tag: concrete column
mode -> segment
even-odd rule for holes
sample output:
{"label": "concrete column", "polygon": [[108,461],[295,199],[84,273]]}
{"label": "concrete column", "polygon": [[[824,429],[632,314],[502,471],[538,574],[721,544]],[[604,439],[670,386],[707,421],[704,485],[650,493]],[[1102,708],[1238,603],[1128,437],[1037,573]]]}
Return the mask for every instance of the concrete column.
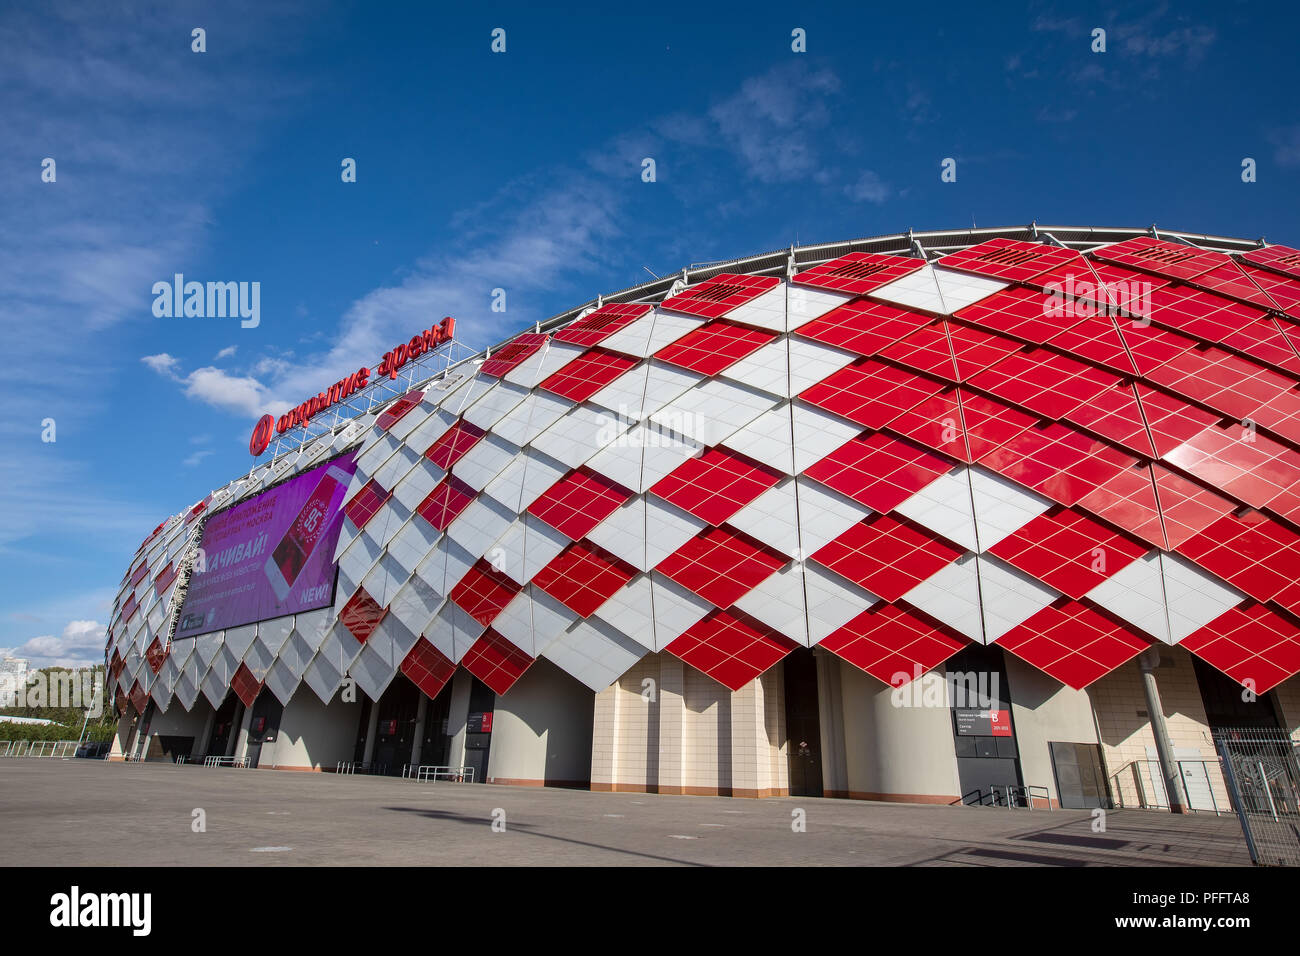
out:
{"label": "concrete column", "polygon": [[469,672],[462,669],[457,671],[452,681],[452,692],[448,720],[448,726],[451,736],[448,757],[449,765],[453,767],[464,766],[467,723],[472,685],[472,677]]}
{"label": "concrete column", "polygon": [[770,670],[731,695],[731,794],[736,797],[767,797],[783,788],[779,778],[774,780],[772,761],[773,740],[769,736],[769,711],[777,709],[780,693],[779,676]]}
{"label": "concrete column", "polygon": [[201,736],[198,738],[194,756],[199,756],[206,755],[208,747],[210,743],[215,723],[216,709],[210,707]]}
{"label": "concrete column", "polygon": [[685,663],[671,654],[660,652],[659,657],[659,677],[657,691],[658,743],[659,747],[657,788],[660,793],[682,794],[685,783]]}
{"label": "concrete column", "polygon": [[828,797],[848,797],[849,791],[845,743],[842,689],[840,676],[841,662],[839,658],[819,647],[813,650],[817,666],[819,716],[823,781],[823,794]]}
{"label": "concrete column", "polygon": [[241,711],[238,731],[236,735],[235,744],[231,754],[241,761],[247,756],[248,740],[252,717],[252,707],[244,707],[240,702]]}
{"label": "concrete column", "polygon": [[1160,648],[1150,647],[1139,656],[1139,665],[1142,676],[1143,689],[1162,773],[1165,781],[1171,812],[1178,813],[1189,813],[1188,804],[1179,768],[1175,758],[1173,745],[1170,739],[1154,672],[1160,661]]}
{"label": "concrete column", "polygon": [[420,765],[429,697],[421,691],[418,703],[415,723],[413,731],[413,738],[410,762],[412,768],[416,768]]}
{"label": "concrete column", "polygon": [[614,790],[618,782],[617,767],[618,743],[618,702],[620,694],[619,684],[616,682],[595,695],[593,716],[592,756],[590,774],[592,790]]}
{"label": "concrete column", "polygon": [[[226,751],[225,756],[235,756],[237,749],[238,741],[240,734],[240,729],[233,729],[226,743]],[[232,714],[232,728],[237,728],[242,726],[242,720],[244,713],[244,708],[241,701],[236,700],[235,704],[235,708]]]}
{"label": "concrete column", "polygon": [[379,707],[378,701],[372,701],[370,707],[362,760],[364,765],[369,766],[372,760],[376,743]]}

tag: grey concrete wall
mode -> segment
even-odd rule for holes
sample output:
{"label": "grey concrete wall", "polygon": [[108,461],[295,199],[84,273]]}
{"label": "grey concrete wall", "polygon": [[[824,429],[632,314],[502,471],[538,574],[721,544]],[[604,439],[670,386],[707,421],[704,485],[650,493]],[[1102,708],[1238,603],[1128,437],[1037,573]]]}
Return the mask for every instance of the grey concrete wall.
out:
{"label": "grey concrete wall", "polygon": [[263,745],[259,766],[286,769],[333,770],[339,761],[353,761],[362,704],[344,702],[338,694],[327,707],[304,683],[285,707],[276,739]]}
{"label": "grey concrete wall", "polygon": [[488,782],[542,784],[586,783],[590,780],[595,694],[544,657],[535,662],[506,694],[496,697],[488,771]]}
{"label": "grey concrete wall", "polygon": [[843,661],[839,665],[844,718],[845,764],[850,796],[871,799],[893,799],[918,802],[949,803],[960,799],[950,713],[946,706],[896,706],[891,700],[892,688]]}
{"label": "grey concrete wall", "polygon": [[1059,801],[1048,741],[1095,744],[1099,742],[1091,702],[1087,692],[1074,690],[1026,663],[1009,652],[1004,655],[1011,700],[1012,717],[1020,759],[1022,779],[1025,785],[1046,786],[1053,801]]}

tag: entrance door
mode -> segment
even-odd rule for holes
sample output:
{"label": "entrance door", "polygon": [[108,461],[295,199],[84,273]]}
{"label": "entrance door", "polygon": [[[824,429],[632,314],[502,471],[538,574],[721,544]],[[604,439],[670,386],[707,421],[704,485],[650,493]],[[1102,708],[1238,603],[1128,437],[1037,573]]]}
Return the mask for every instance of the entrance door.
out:
{"label": "entrance door", "polygon": [[946,670],[950,690],[955,752],[963,803],[975,805],[1007,805],[1009,787],[1020,787],[1022,782],[1002,649],[995,646],[969,645],[947,661]]}
{"label": "entrance door", "polygon": [[823,784],[816,659],[811,649],[799,647],[784,659],[783,668],[788,756],[789,795],[794,796],[823,796]]}

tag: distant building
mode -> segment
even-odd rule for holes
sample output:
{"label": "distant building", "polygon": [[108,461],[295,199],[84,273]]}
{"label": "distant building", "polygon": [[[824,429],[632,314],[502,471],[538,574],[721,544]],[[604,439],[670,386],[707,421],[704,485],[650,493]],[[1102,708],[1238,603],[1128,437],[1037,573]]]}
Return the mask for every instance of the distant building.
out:
{"label": "distant building", "polygon": [[0,660],[0,706],[13,706],[18,690],[25,684],[29,661],[24,659],[6,657]]}

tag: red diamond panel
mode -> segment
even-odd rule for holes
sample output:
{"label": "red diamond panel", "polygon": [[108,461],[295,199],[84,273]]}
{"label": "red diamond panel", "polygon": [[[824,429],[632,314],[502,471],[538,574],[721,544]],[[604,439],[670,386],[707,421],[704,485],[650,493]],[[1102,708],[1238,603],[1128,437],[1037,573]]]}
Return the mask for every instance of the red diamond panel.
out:
{"label": "red diamond panel", "polygon": [[1083,260],[1079,253],[1063,247],[998,237],[944,257],[937,263],[945,268],[954,269],[1014,282],[1024,282],[1053,269],[1073,263],[1081,264]]}
{"label": "red diamond panel", "polygon": [[133,685],[129,695],[129,699],[132,706],[138,714],[143,715],[149,701],[149,696],[141,686],[137,680]]}
{"label": "red diamond panel", "polygon": [[963,550],[933,537],[911,522],[897,520],[885,514],[875,514],[853,526],[812,555],[812,559],[887,601],[894,601],[962,555]]}
{"label": "red diamond panel", "polygon": [[1171,284],[1153,293],[1151,319],[1155,322],[1191,336],[1213,342],[1221,342],[1241,325],[1259,320],[1265,314],[1258,309],[1187,285]]}
{"label": "red diamond panel", "polygon": [[971,460],[977,460],[1007,443],[1028,429],[1038,424],[1038,420],[996,400],[967,392],[962,392],[963,414]]}
{"label": "red diamond panel", "polygon": [[1142,408],[1142,413],[1149,427],[1149,431],[1158,455],[1164,456],[1191,438],[1219,420],[1217,416],[1191,405],[1181,398],[1148,387],[1137,383],[1136,388]]}
{"label": "red diamond panel", "polygon": [[1065,328],[1082,320],[1083,315],[1048,315],[1054,308],[1060,313],[1060,300],[1037,290],[1024,287],[1012,287],[988,297],[955,313],[955,317],[994,331],[1012,336],[1037,344],[1042,344]]}
{"label": "red diamond panel", "polygon": [[1224,428],[1212,425],[1163,457],[1172,465],[1256,508],[1263,507],[1291,489],[1300,479],[1300,454],[1268,438],[1235,425]]}
{"label": "red diamond panel", "polygon": [[436,698],[455,673],[456,665],[427,640],[421,636],[400,666],[401,672],[426,694],[431,699]]}
{"label": "red diamond panel", "polygon": [[571,544],[535,576],[533,583],[584,618],[600,607],[637,573],[635,568],[611,554],[586,541],[578,541]]}
{"label": "red diamond panel", "polygon": [[386,431],[420,403],[424,395],[424,391],[411,391],[404,395],[382,412],[376,420],[375,424],[378,429]]}
{"label": "red diamond panel", "polygon": [[806,470],[806,475],[880,512],[887,512],[952,468],[952,461],[909,443],[878,432],[865,437],[858,436]]}
{"label": "red diamond panel", "polygon": [[997,365],[973,377],[970,382],[971,386],[994,394],[1015,405],[1025,407],[1047,418],[1059,419],[1083,404],[1090,402],[1098,395],[1119,381],[1114,375],[1045,349],[1036,349],[1011,355]]}
{"label": "red diamond panel", "polygon": [[373,517],[389,498],[391,493],[380,486],[375,479],[370,479],[348,503],[345,509],[345,514],[358,529],[363,528],[368,521]]}
{"label": "red diamond panel", "polygon": [[1252,273],[1260,270],[1245,270],[1237,261],[1233,260],[1199,276],[1194,281],[1196,286],[1217,294],[1248,302],[1266,310],[1283,308],[1254,279]]}
{"label": "red diamond panel", "polygon": [[496,569],[485,558],[480,558],[450,592],[449,597],[479,623],[485,626],[489,625],[521,590],[521,586],[504,573]]}
{"label": "red diamond panel", "polygon": [[1145,553],[1147,548],[1113,532],[1082,514],[1069,508],[1050,510],[1034,518],[1014,533],[988,549],[990,553],[1071,597],[1079,598]]}
{"label": "red diamond panel", "polygon": [[246,664],[242,663],[231,678],[231,689],[246,707],[252,707],[261,689],[262,684],[254,676]]}
{"label": "red diamond panel", "polygon": [[820,642],[820,646],[887,684],[900,687],[937,666],[969,643],[918,614],[893,604],[877,603]]}
{"label": "red diamond panel", "polygon": [[997,642],[1000,646],[1065,684],[1078,691],[1133,658],[1149,646],[1149,642],[1124,626],[1084,604],[1062,599],[1046,607],[1006,634]]}
{"label": "red diamond panel", "polygon": [[1280,275],[1274,272],[1238,264],[1249,281],[1261,290],[1268,300],[1273,303],[1272,309],[1281,311],[1293,317],[1300,317],[1300,277],[1296,278]]}
{"label": "red diamond panel", "polygon": [[776,334],[741,327],[724,322],[712,322],[691,332],[657,352],[654,357],[706,376],[714,375],[775,339]]}
{"label": "red diamond panel", "polygon": [[175,567],[173,563],[169,562],[157,576],[154,582],[154,589],[157,596],[161,597],[166,590],[177,578],[179,569]]}
{"label": "red diamond panel", "polygon": [[780,280],[775,277],[766,277],[723,273],[697,285],[678,295],[664,300],[662,304],[663,308],[706,318],[719,318],[736,307],[750,301],[779,284]]}
{"label": "red diamond panel", "polygon": [[991,469],[1064,505],[1072,506],[1120,473],[1132,468],[1138,462],[1109,444],[1092,438],[1054,422],[1048,427],[1027,429],[1001,447],[977,460]]}
{"label": "red diamond panel", "polygon": [[1300,586],[1297,582],[1297,571],[1300,567],[1300,535],[1262,514],[1251,511],[1242,516],[1226,515],[1198,535],[1187,540],[1177,549],[1184,555],[1247,594],[1261,601],[1273,600],[1288,610],[1294,610],[1300,602]]}
{"label": "red diamond panel", "polygon": [[485,431],[462,419],[440,437],[425,453],[425,457],[446,472],[483,437]]}
{"label": "red diamond panel", "polygon": [[[1169,280],[1101,261],[1085,259],[1079,262],[1064,265],[1034,278],[1030,284],[1042,287],[1061,300],[1062,306],[1074,315],[1129,319],[1147,314],[1146,300],[1152,292],[1167,285]],[[1099,312],[1096,306],[1105,306]]]}
{"label": "red diamond panel", "polygon": [[836,347],[871,356],[930,322],[930,316],[908,310],[891,304],[859,299],[848,302],[826,314],[799,327],[796,334]]}
{"label": "red diamond panel", "polygon": [[1258,695],[1265,693],[1300,670],[1300,631],[1292,621],[1260,604],[1248,603],[1230,609],[1201,629],[1183,640],[1180,644]]}
{"label": "red diamond panel", "polygon": [[1099,259],[1124,265],[1176,279],[1186,280],[1194,278],[1230,260],[1225,254],[1144,236],[1139,237],[1091,251],[1092,255]]}
{"label": "red diamond panel", "polygon": [[527,510],[572,540],[580,540],[609,515],[632,496],[631,492],[600,474],[579,468],[565,476],[533,502]]}
{"label": "red diamond panel", "polygon": [[637,364],[637,360],[623,355],[598,349],[592,349],[577,358],[543,381],[539,387],[575,402],[581,403]]}
{"label": "red diamond panel", "polygon": [[1090,401],[1079,406],[1066,415],[1065,419],[1120,445],[1129,450],[1147,459],[1158,457],[1151,441],[1135,391],[1134,385],[1129,383],[1117,383],[1099,393]]}
{"label": "red diamond panel", "polygon": [[1114,321],[1109,317],[1097,318],[1086,318],[1048,340],[1049,345],[1064,352],[1081,357],[1125,376],[1135,376],[1138,371],[1127,350]]}
{"label": "red diamond panel", "polygon": [[782,659],[798,646],[795,642],[764,624],[739,612],[714,610],[664,648],[670,653],[734,691],[738,691]]}
{"label": "red diamond panel", "polygon": [[359,643],[364,643],[386,614],[388,609],[381,607],[361,586],[340,611],[339,620]]}
{"label": "red diamond panel", "polygon": [[1300,279],[1300,251],[1284,245],[1271,245],[1264,248],[1252,250],[1242,254],[1241,258],[1246,261]]}
{"label": "red diamond panel", "polygon": [[865,295],[922,267],[923,261],[917,258],[875,253],[851,253],[796,274],[791,281],[854,295]]}
{"label": "red diamond panel", "polygon": [[1169,547],[1165,536],[1150,465],[1144,463],[1128,470],[1121,471],[1080,500],[1079,506],[1101,517],[1122,529],[1161,549]]}
{"label": "red diamond panel", "polygon": [[870,358],[865,358],[832,374],[821,382],[805,390],[798,397],[830,412],[870,428],[879,428],[940,391],[940,385],[931,380]]}
{"label": "red diamond panel", "polygon": [[417,513],[440,531],[444,531],[450,524],[470,503],[476,496],[474,490],[455,477],[450,475],[433,489],[417,509]]}
{"label": "red diamond panel", "polygon": [[746,537],[738,535],[724,528],[715,528],[705,530],[659,564],[657,570],[720,608],[727,608],[787,562],[784,557]]}
{"label": "red diamond panel", "polygon": [[544,345],[549,336],[539,333],[527,333],[519,336],[486,358],[479,370],[481,374],[493,377],[500,378],[524,362]]}
{"label": "red diamond panel", "polygon": [[751,462],[722,448],[707,450],[701,457],[689,459],[649,489],[653,493],[714,526],[719,525],[780,480],[781,476],[777,471]]}
{"label": "red diamond panel", "polygon": [[966,442],[962,422],[960,390],[954,388],[945,391],[911,409],[889,423],[887,430],[968,463],[972,461]]}
{"label": "red diamond panel", "polygon": [[129,587],[133,589],[137,587],[144,579],[148,573],[148,562],[142,560],[140,564],[133,574],[129,583]]}
{"label": "red diamond panel", "polygon": [[586,347],[593,346],[650,312],[653,307],[648,304],[629,303],[625,304],[612,303],[603,306],[585,317],[568,325],[553,336],[556,340]]}
{"label": "red diamond panel", "polygon": [[881,357],[953,382],[963,382],[1022,348],[1021,342],[990,333],[976,327],[946,320],[940,321],[918,330],[901,341],[881,350]]}
{"label": "red diamond panel", "polygon": [[506,694],[535,660],[489,628],[478,639],[466,653],[461,663],[471,673],[499,695]]}
{"label": "red diamond panel", "polygon": [[1160,465],[1153,465],[1152,470],[1157,490],[1168,548],[1176,549],[1189,538],[1199,534],[1235,508],[1234,503],[1172,472]]}
{"label": "red diamond panel", "polygon": [[159,638],[155,637],[145,651],[145,656],[147,664],[154,674],[158,674],[166,659],[168,654]]}
{"label": "red diamond panel", "polygon": [[1196,341],[1152,324],[1144,324],[1122,321],[1118,325],[1121,335],[1137,369],[1142,376],[1148,376],[1167,363],[1177,358],[1195,347]]}

